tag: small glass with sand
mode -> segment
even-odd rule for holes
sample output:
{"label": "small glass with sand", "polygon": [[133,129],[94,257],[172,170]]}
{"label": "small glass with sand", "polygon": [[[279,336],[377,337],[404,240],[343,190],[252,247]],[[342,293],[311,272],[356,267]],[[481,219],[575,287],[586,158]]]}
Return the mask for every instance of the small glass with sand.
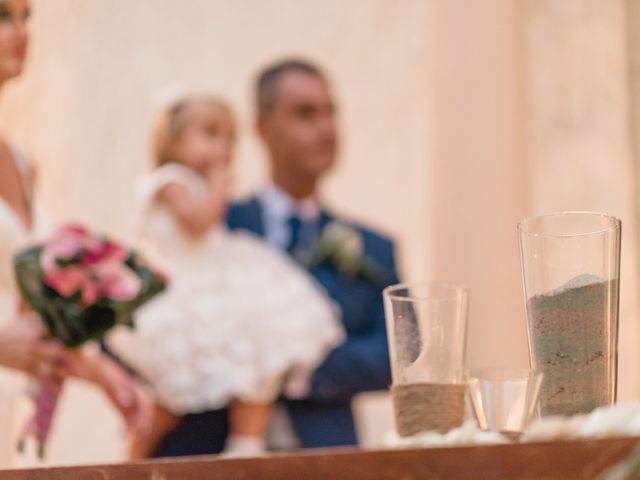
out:
{"label": "small glass with sand", "polygon": [[401,284],[386,288],[383,294],[393,382],[391,389],[397,431],[400,436],[407,437],[423,431],[438,431],[443,433],[461,425],[464,419],[466,386],[465,377],[465,355],[468,307],[468,291],[461,286],[432,283],[420,284]]}
{"label": "small glass with sand", "polygon": [[583,414],[615,402],[617,380],[618,317],[621,221],[605,214],[586,212],[566,212],[525,219],[518,226],[522,272],[526,309],[531,368],[544,374],[540,395],[539,408],[542,416]]}

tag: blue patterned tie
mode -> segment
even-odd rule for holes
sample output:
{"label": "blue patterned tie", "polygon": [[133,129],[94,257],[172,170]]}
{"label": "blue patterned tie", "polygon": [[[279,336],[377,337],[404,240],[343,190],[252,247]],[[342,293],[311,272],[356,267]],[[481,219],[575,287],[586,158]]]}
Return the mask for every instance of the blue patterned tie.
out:
{"label": "blue patterned tie", "polygon": [[293,256],[296,251],[300,238],[300,231],[302,226],[302,222],[297,215],[292,215],[287,221],[287,225],[289,228],[290,237],[289,238],[289,242],[286,248],[287,252]]}

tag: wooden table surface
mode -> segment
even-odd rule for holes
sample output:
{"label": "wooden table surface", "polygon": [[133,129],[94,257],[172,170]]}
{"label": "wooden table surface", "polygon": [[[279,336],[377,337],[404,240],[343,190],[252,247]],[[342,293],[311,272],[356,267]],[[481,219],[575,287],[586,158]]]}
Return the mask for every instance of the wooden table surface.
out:
{"label": "wooden table surface", "polygon": [[640,443],[640,437],[627,438],[506,445],[423,449],[363,451],[359,450],[314,450],[296,454],[275,454],[260,458],[240,459],[225,459],[207,456],[123,464],[0,471],[0,480],[133,480],[137,479],[160,480],[178,479],[183,480],[216,480],[283,479],[290,480],[339,479],[350,480],[479,479],[483,480],[506,479],[596,479],[608,467],[626,458]]}

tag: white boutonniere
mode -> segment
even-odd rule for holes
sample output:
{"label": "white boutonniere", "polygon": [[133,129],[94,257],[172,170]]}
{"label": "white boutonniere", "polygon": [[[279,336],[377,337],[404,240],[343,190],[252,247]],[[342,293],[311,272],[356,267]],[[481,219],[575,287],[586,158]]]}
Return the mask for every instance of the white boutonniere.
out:
{"label": "white boutonniere", "polygon": [[361,233],[356,229],[342,222],[334,221],[325,226],[320,235],[318,240],[309,255],[306,263],[310,268],[325,262],[332,264],[342,273],[351,277],[361,277],[373,281],[378,277],[377,269],[374,263],[364,256],[364,243]]}

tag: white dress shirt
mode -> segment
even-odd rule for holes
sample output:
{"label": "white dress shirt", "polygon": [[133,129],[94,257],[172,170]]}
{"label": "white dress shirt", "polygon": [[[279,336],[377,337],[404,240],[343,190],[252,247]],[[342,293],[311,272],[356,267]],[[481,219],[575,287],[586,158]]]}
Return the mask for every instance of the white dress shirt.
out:
{"label": "white dress shirt", "polygon": [[[257,194],[257,198],[263,210],[263,221],[265,238],[268,243],[280,249],[285,249],[291,240],[291,232],[287,221],[293,216],[297,216],[302,222],[299,243],[307,247],[311,245],[317,234],[318,222],[321,212],[317,198],[313,195],[301,200],[296,200],[275,184],[270,184]],[[267,442],[270,449],[277,450],[288,450],[298,448],[300,443],[296,436],[290,421],[283,405],[277,404],[273,411],[267,434]]]}
{"label": "white dress shirt", "polygon": [[259,193],[257,198],[263,209],[263,222],[265,230],[265,238],[268,243],[281,249],[285,249],[291,240],[291,231],[287,222],[292,216],[296,216],[302,221],[299,243],[304,248],[311,247],[317,235],[318,224],[317,220],[320,218],[321,210],[315,194],[301,200],[296,200],[275,184],[270,184]]}

